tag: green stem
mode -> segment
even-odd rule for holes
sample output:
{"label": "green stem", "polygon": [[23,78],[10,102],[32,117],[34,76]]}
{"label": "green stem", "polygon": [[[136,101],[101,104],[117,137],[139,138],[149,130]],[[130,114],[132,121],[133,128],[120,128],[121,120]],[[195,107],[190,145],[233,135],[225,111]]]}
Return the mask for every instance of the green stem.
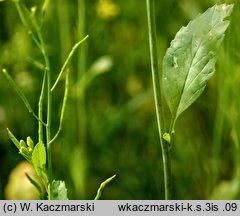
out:
{"label": "green stem", "polygon": [[47,72],[47,96],[48,94],[47,101],[47,125],[46,130],[47,148],[47,155],[48,167],[47,165],[48,179],[48,199],[51,200],[51,195],[52,173],[52,150],[50,140],[51,142],[51,115],[52,101],[52,97],[50,89],[51,89],[51,74],[49,69]]}
{"label": "green stem", "polygon": [[43,105],[44,97],[44,93],[46,78],[46,71],[45,69],[42,83],[41,93],[40,94],[38,105],[38,116],[41,121],[39,121],[38,130],[38,141],[40,144],[40,142],[44,143],[43,138],[43,126],[42,122],[43,118]]}
{"label": "green stem", "polygon": [[49,184],[48,199],[51,200],[51,195],[52,173],[52,155],[51,140],[51,115],[52,103],[51,86],[51,76],[50,69],[48,69],[47,74],[47,93],[48,97],[47,104],[47,125],[46,129],[47,147],[47,151],[48,169],[48,176]]}
{"label": "green stem", "polygon": [[[33,40],[41,51],[45,62],[46,83],[47,85],[47,123],[45,124],[44,125],[46,129],[46,139],[47,153],[48,167],[47,165],[48,173],[48,199],[52,198],[51,192],[52,178],[52,174],[51,139],[51,122],[52,104],[51,81],[51,73],[50,64],[48,56],[46,52],[46,47],[43,38],[40,24],[39,24],[35,18],[25,6],[22,2],[18,3],[17,1],[16,3],[17,9],[19,13],[21,19],[23,23],[31,33],[31,36]],[[39,129],[39,141],[43,140],[43,133],[42,128],[43,124],[42,120],[43,114],[42,112],[44,88],[45,82],[45,76],[44,78],[42,88],[39,100],[38,114],[40,118]],[[30,106],[26,101],[24,97],[20,93],[20,95],[24,101],[26,106],[28,107],[30,112],[35,116],[36,116],[32,111],[31,107]],[[44,12],[47,6],[49,1],[45,0],[43,8],[43,12]],[[64,67],[63,70],[65,69]]]}
{"label": "green stem", "polygon": [[162,97],[160,81],[161,79],[161,75],[158,68],[157,50],[156,31],[155,19],[154,8],[154,0],[146,0],[147,12],[148,25],[149,43],[150,50],[151,66],[153,86],[155,105],[157,121],[159,137],[162,152],[162,156],[164,173],[164,178],[165,198],[166,200],[170,199],[171,195],[171,176],[170,161],[168,149],[168,143],[163,139],[163,135],[165,132],[164,119],[162,103]]}
{"label": "green stem", "polygon": [[51,120],[52,106],[52,102],[51,83],[51,74],[50,65],[48,57],[46,53],[45,45],[40,28],[37,28],[37,34],[41,45],[41,49],[44,59],[46,66],[47,86],[47,116],[46,135],[47,155],[48,167],[47,165],[48,179],[48,198],[50,201],[52,197],[51,193],[52,173],[52,159],[51,140]]}

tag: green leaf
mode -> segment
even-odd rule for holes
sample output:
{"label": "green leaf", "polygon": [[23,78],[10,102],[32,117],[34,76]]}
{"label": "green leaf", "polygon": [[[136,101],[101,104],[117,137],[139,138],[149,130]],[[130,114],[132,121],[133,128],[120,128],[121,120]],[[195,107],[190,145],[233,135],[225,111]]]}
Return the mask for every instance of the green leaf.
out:
{"label": "green leaf", "polygon": [[39,199],[42,200],[44,199],[44,195],[43,194],[41,185],[35,180],[30,176],[29,177],[28,173],[25,173],[26,176],[31,183],[31,185],[32,183],[37,190],[38,190],[39,194]]}
{"label": "green leaf", "polygon": [[216,5],[209,9],[204,13],[198,16],[185,27],[182,27],[175,37],[167,51],[163,60],[163,80],[162,84],[163,92],[172,115],[173,121],[173,129],[175,122],[179,115],[191,105],[200,95],[203,91],[206,85],[206,83],[214,73],[217,54],[221,43],[224,37],[224,33],[229,25],[227,18],[231,13],[234,5],[221,4],[223,5]]}
{"label": "green leaf", "polygon": [[46,172],[46,150],[44,144],[41,142],[34,147],[32,155],[32,163],[37,175],[42,179],[45,184],[47,183]]}
{"label": "green leaf", "polygon": [[52,185],[52,195],[51,199],[56,200],[68,200],[67,191],[65,184],[65,182],[63,181],[59,181],[53,180]]}

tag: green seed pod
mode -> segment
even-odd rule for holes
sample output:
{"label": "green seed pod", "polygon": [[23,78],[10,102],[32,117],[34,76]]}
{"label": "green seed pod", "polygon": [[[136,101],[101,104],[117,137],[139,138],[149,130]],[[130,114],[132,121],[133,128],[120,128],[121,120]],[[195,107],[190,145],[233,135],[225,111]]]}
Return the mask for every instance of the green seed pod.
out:
{"label": "green seed pod", "polygon": [[26,148],[27,146],[24,140],[20,140],[20,144],[19,142],[20,146],[20,150],[23,146],[24,147]]}
{"label": "green seed pod", "polygon": [[34,147],[34,143],[29,135],[27,138],[27,144],[29,148],[33,149]]}

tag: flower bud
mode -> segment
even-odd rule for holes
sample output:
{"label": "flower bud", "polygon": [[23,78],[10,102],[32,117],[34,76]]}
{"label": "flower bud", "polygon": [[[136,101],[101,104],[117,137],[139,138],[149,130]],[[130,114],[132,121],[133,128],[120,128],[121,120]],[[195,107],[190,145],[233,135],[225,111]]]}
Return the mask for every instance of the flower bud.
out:
{"label": "flower bud", "polygon": [[20,147],[19,152],[20,154],[24,156],[28,156],[29,154],[29,152],[27,148],[25,147]]}
{"label": "flower bud", "polygon": [[20,144],[20,150],[23,146],[24,147],[26,148],[27,146],[24,140],[20,140],[19,146]]}
{"label": "flower bud", "polygon": [[27,139],[27,144],[29,148],[33,149],[34,148],[34,144],[30,136],[28,136]]}
{"label": "flower bud", "polygon": [[166,141],[168,141],[166,142],[170,144],[171,142],[171,137],[169,133],[164,133],[163,135],[163,139]]}

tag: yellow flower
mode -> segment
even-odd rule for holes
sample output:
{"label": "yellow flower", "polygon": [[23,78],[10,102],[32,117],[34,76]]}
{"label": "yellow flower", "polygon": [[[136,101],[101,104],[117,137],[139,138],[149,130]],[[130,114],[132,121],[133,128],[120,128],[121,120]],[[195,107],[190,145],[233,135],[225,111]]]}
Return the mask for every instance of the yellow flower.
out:
{"label": "yellow flower", "polygon": [[98,16],[104,19],[110,19],[118,15],[119,14],[119,10],[120,10],[118,5],[114,3],[110,0],[99,0],[98,4],[97,5],[97,12]]}

